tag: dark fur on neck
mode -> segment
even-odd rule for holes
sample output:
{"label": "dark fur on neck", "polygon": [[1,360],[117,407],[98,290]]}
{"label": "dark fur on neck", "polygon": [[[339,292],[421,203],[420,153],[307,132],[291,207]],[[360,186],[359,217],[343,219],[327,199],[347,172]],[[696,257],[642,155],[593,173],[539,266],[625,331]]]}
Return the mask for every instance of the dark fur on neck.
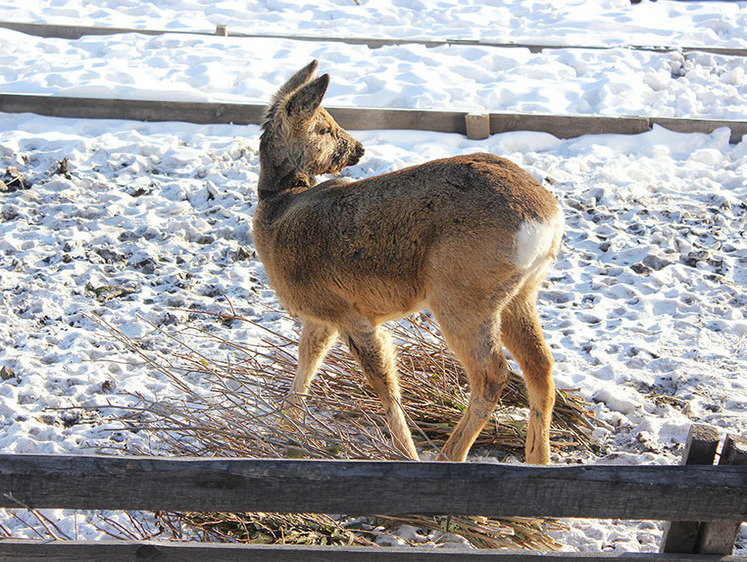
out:
{"label": "dark fur on neck", "polygon": [[306,174],[298,170],[296,165],[289,158],[285,158],[278,164],[269,161],[263,146],[268,142],[269,131],[265,130],[260,139],[260,176],[258,184],[258,194],[260,199],[279,193],[286,192],[290,190],[307,189],[315,185],[317,181],[313,175]]}

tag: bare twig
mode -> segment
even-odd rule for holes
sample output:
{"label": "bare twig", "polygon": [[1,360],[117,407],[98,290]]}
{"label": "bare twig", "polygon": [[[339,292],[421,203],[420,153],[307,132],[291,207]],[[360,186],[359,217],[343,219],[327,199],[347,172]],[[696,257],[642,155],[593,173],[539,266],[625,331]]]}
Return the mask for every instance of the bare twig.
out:
{"label": "bare twig", "polygon": [[[120,342],[185,392],[185,399],[149,400],[140,396],[141,407],[121,408],[119,418],[127,428],[150,431],[172,454],[202,456],[344,458],[402,458],[390,442],[381,405],[360,374],[352,357],[338,345],[331,350],[296,420],[278,409],[295,374],[297,334],[292,338],[238,315],[229,301],[230,314],[204,312],[220,321],[237,320],[250,324],[266,336],[257,345],[237,345],[203,329],[190,328],[191,335],[232,351],[228,358],[209,357],[184,341],[186,332],[170,333],[156,326],[153,334],[179,346],[168,354],[144,353],[138,344],[100,319],[94,318]],[[404,412],[422,439],[418,446],[437,452],[466,408],[469,393],[462,365],[449,353],[433,320],[422,314],[392,327],[392,335],[398,344]],[[158,513],[159,526],[175,538],[184,537],[184,525],[196,530],[207,540],[342,543],[359,540],[360,532],[353,533],[339,522],[326,516],[278,516],[274,514],[230,514]],[[560,526],[556,521],[465,517],[437,518],[413,515],[402,518],[380,517],[380,521],[389,526],[406,523],[434,531],[457,533],[479,548],[507,546],[550,549],[557,546],[545,531]],[[527,397],[520,375],[512,373],[501,403],[476,442],[475,449],[500,450],[521,457],[525,436]],[[554,448],[586,447],[588,435],[596,424],[589,406],[573,391],[558,391],[551,437]],[[195,373],[210,392],[193,392],[183,378]]]}

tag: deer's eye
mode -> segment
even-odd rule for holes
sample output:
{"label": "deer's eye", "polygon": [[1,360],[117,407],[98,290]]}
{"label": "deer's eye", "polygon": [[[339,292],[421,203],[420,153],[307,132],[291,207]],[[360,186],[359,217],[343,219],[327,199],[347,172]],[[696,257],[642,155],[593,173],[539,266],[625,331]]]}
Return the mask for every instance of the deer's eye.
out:
{"label": "deer's eye", "polygon": [[327,127],[323,127],[325,128],[321,128],[318,132],[322,135],[326,135],[331,133],[331,128]]}

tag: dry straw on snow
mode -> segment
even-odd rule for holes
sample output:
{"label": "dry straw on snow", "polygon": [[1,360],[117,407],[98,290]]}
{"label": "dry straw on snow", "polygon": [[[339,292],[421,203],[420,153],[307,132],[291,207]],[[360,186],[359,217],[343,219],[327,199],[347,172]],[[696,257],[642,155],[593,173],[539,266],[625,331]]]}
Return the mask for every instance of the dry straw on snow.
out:
{"label": "dry straw on snow", "polygon": [[[143,401],[143,408],[121,416],[128,427],[151,431],[172,455],[354,459],[396,459],[402,456],[391,446],[381,405],[346,350],[335,345],[314,382],[300,422],[294,422],[277,410],[295,374],[297,337],[289,338],[255,323],[267,335],[259,345],[241,345],[221,339],[201,329],[189,336],[208,338],[233,352],[222,358],[208,357],[187,345],[186,333],[157,332],[179,344],[180,352],[154,354],[109,325],[97,319],[111,334],[140,356],[149,367],[164,374],[188,395],[184,400]],[[378,529],[407,525],[431,531],[431,538],[457,533],[478,548],[517,547],[548,549],[558,546],[543,531],[560,526],[556,522],[523,518],[498,520],[481,517],[380,517],[363,524],[317,515],[159,513],[163,526],[175,536],[182,535],[182,524],[198,530],[204,539],[256,542],[289,542],[305,544],[371,544]],[[391,328],[398,345],[403,406],[414,430],[413,437],[425,456],[435,455],[466,408],[469,393],[462,365],[448,352],[433,320],[423,313]],[[474,454],[520,456],[523,449],[527,400],[521,377],[513,372],[501,402],[472,449]],[[585,402],[574,392],[558,391],[551,440],[555,448],[583,447],[594,420]],[[214,314],[221,322],[252,322],[232,314]],[[196,394],[187,381],[196,380],[210,392]]]}

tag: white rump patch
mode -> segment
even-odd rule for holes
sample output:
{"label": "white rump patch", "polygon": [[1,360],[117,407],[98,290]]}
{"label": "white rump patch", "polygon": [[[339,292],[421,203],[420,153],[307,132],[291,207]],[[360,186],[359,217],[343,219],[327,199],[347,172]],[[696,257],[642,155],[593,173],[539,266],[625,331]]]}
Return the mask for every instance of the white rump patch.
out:
{"label": "white rump patch", "polygon": [[545,261],[551,256],[562,233],[563,216],[559,214],[545,222],[533,221],[527,221],[522,224],[516,236],[514,262],[520,268],[529,270],[536,267]]}

